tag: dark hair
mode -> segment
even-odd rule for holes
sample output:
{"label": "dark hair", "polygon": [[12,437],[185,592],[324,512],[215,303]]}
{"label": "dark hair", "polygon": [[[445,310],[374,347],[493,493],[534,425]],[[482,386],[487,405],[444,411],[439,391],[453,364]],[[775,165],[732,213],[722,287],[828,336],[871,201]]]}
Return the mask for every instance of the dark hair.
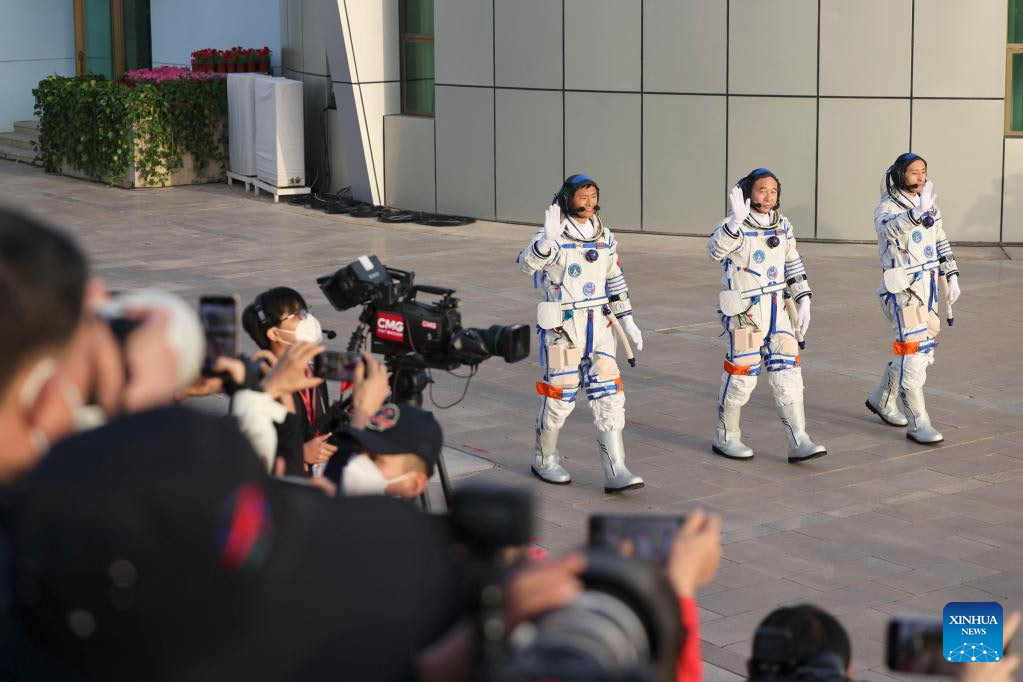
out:
{"label": "dark hair", "polygon": [[899,155],[886,172],[885,177],[885,185],[887,193],[893,198],[895,198],[895,191],[903,191],[909,189],[906,183],[905,176],[911,164],[917,161],[922,161],[925,165],[925,170],[928,162],[922,157],[913,153],[909,152]]}
{"label": "dark hair", "polygon": [[832,615],[814,605],[804,604],[791,607],[782,607],[768,614],[754,632],[753,653],[748,665],[751,680],[778,679],[790,675],[801,667],[837,656],[841,662],[841,670],[835,670],[836,676],[843,677],[851,659],[851,643],[846,630]]}
{"label": "dark hair", "polygon": [[279,325],[283,318],[287,316],[308,308],[304,298],[296,290],[286,287],[275,287],[258,295],[254,301],[245,308],[242,314],[242,326],[255,343],[262,349],[270,349],[270,342],[266,333],[269,328]]}
{"label": "dark hair", "polygon": [[61,348],[68,342],[80,320],[88,275],[88,267],[83,253],[67,235],[44,225],[27,216],[8,209],[0,209],[0,299],[3,303],[5,321],[0,336],[3,352],[0,356],[0,393],[6,392],[8,386],[21,367],[35,356],[48,350]]}

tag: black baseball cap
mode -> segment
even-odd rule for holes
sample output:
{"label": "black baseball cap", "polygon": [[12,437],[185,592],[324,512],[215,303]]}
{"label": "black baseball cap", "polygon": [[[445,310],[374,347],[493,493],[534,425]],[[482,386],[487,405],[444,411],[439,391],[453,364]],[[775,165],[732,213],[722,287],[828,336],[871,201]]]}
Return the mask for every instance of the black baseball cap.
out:
{"label": "black baseball cap", "polygon": [[443,436],[441,427],[432,413],[407,403],[387,403],[371,419],[369,425],[364,429],[356,429],[346,426],[341,430],[341,434],[374,455],[385,455],[409,453],[417,455],[427,463],[427,475],[432,476],[440,456],[443,443]]}
{"label": "black baseball cap", "polygon": [[404,679],[412,676],[412,653],[434,640],[456,619],[454,581],[437,526],[407,504],[385,498],[330,499],[313,489],[270,479],[232,419],[210,416],[175,407],[129,416],[57,444],[28,481],[12,522],[11,547],[14,560],[15,606],[24,645],[17,648],[37,679],[301,679]]}

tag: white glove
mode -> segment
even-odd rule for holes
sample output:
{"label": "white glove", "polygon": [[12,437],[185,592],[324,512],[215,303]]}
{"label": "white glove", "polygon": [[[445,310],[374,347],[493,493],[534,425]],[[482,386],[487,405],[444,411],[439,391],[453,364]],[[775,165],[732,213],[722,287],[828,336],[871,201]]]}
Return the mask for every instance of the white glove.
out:
{"label": "white glove", "polygon": [[958,281],[958,275],[952,275],[947,278],[949,305],[954,305],[955,303],[961,295],[961,290]]}
{"label": "white glove", "polygon": [[557,242],[563,231],[563,226],[560,208],[557,204],[553,204],[545,211],[544,230],[544,236],[539,244],[541,251],[549,251],[553,243]]}
{"label": "white glove", "polygon": [[806,296],[797,303],[797,322],[801,335],[805,338],[811,319],[810,307],[811,301],[811,296]]}
{"label": "white glove", "polygon": [[636,351],[642,351],[643,345],[642,333],[634,321],[632,314],[623,317],[621,321],[624,330],[635,348]]}
{"label": "white glove", "polygon": [[932,209],[938,196],[933,191],[933,183],[929,180],[925,182],[925,183],[920,193],[920,209],[921,214],[926,213]]}
{"label": "white glove", "polygon": [[731,215],[731,225],[736,226],[741,225],[750,214],[750,199],[744,199],[742,189],[738,186],[734,186],[729,193],[729,199]]}

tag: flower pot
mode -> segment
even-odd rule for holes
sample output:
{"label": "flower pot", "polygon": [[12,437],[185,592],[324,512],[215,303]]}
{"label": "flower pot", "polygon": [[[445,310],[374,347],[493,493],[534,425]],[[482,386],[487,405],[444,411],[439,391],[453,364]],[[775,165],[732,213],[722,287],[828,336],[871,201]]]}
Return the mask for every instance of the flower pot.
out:
{"label": "flower pot", "polygon": [[218,63],[216,66],[216,72],[219,73],[227,73],[226,69],[227,65],[224,63]]}
{"label": "flower pot", "polygon": [[255,72],[257,69],[257,64],[251,61],[246,64],[246,68],[247,72]]}

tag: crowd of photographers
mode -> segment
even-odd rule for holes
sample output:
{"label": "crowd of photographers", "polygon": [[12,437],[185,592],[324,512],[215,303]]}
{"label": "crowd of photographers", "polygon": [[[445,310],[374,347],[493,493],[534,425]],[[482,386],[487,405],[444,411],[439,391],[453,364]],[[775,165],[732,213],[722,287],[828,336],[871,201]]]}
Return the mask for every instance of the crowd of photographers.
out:
{"label": "crowd of photographers", "polygon": [[[0,209],[0,298],[5,304],[0,379],[0,679],[334,680],[702,680],[696,593],[715,573],[721,556],[720,519],[697,510],[687,515],[661,569],[612,553],[588,552],[541,560],[529,551],[530,494],[466,487],[456,493],[448,516],[424,513],[415,505],[438,464],[443,438],[433,414],[409,404],[391,402],[387,369],[367,353],[340,389],[344,398],[342,424],[322,379],[309,370],[311,361],[323,352],[321,326],[298,291],[280,287],[262,292],[241,314],[243,328],[260,350],[249,357],[204,358],[205,339],[193,308],[174,295],[150,290],[110,296],[92,275],[81,251],[66,235],[15,212]],[[835,618],[808,605],[774,611],[756,631],[749,670],[751,679],[845,679],[851,674],[849,638]],[[1019,659],[1009,655],[1001,663],[964,666],[959,676],[971,682],[1008,680]],[[181,406],[189,397],[230,394],[230,414],[219,418]],[[1017,616],[1006,627],[1006,642],[1018,624]]]}

